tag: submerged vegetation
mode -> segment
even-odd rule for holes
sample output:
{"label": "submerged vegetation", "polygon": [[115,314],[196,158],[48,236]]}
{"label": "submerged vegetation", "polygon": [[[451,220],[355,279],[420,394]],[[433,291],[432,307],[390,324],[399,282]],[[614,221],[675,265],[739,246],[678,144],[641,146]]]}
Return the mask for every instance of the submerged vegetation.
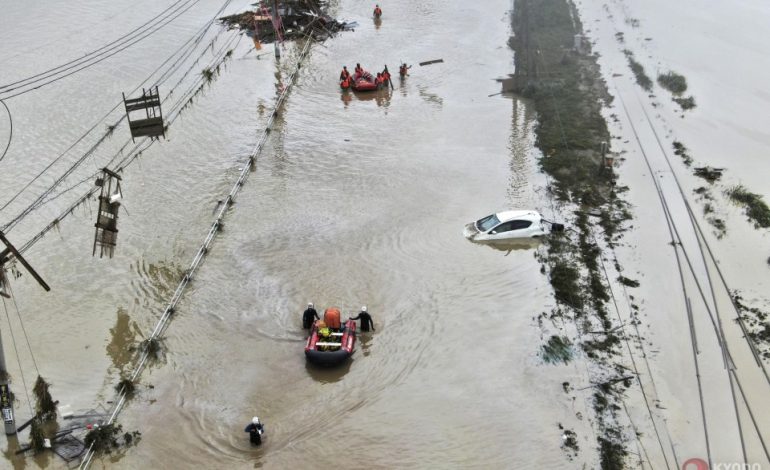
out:
{"label": "submerged vegetation", "polygon": [[694,97],[690,96],[686,97],[681,96],[687,89],[687,82],[685,77],[673,71],[669,71],[669,72],[659,75],[657,79],[658,83],[674,95],[672,100],[680,106],[684,110],[692,109],[696,106]]}
{"label": "submerged vegetation", "polygon": [[693,161],[692,157],[689,155],[687,147],[682,143],[678,141],[673,141],[672,145],[673,145],[675,155],[677,155],[681,157],[686,166],[690,166]]}
{"label": "submerged vegetation", "polygon": [[139,442],[141,437],[141,433],[137,431],[122,433],[122,425],[107,424],[100,426],[96,425],[85,435],[84,442],[86,447],[94,446],[91,449],[96,453],[109,453],[122,447],[128,447]]}
{"label": "submerged vegetation", "polygon": [[719,240],[727,234],[726,222],[715,214],[714,199],[710,189],[704,186],[702,186],[697,188],[693,191],[703,203],[703,212],[706,217],[707,222],[716,229],[715,234]]}
{"label": "submerged vegetation", "polygon": [[726,194],[731,200],[744,207],[746,216],[754,223],[756,228],[766,228],[770,227],[770,208],[764,201],[761,195],[749,192],[743,185],[737,185],[726,190]]}
{"label": "submerged vegetation", "polygon": [[36,400],[36,410],[37,416],[42,422],[55,420],[57,415],[57,407],[49,391],[50,385],[40,376],[37,377],[33,390]]}
{"label": "submerged vegetation", "polygon": [[568,338],[553,335],[546,344],[542,346],[542,356],[545,362],[552,364],[561,363],[568,363],[573,357],[572,344]]}
{"label": "submerged vegetation", "polygon": [[722,175],[723,169],[719,168],[713,168],[708,166],[704,167],[695,168],[694,175],[704,179],[710,183],[714,183],[720,179]]}
{"label": "submerged vegetation", "polygon": [[33,418],[30,428],[30,447],[36,454],[40,452],[45,450],[45,435],[42,428],[42,424],[39,419]]}
{"label": "submerged vegetation", "polygon": [[672,71],[667,72],[667,73],[659,75],[657,79],[658,83],[664,88],[676,95],[680,95],[687,90],[687,83],[685,77]]}
{"label": "submerged vegetation", "polygon": [[[749,307],[737,290],[732,293],[732,300],[740,315],[740,319],[746,324],[748,331],[748,336],[758,350],[762,357],[766,359],[770,359],[770,313],[762,310],[756,307]],[[767,262],[770,264],[770,257]]]}
{"label": "submerged vegetation", "polygon": [[628,278],[624,276],[619,276],[618,281],[622,284],[628,287],[639,287],[640,285],[639,281],[633,280]]}
{"label": "submerged vegetation", "polygon": [[115,391],[118,393],[125,393],[129,397],[133,396],[136,389],[135,383],[128,378],[123,378],[115,385]]}
{"label": "submerged vegetation", "polygon": [[[547,335],[548,341],[541,347],[545,362],[566,362],[571,348],[578,345],[596,367],[592,373],[602,376],[614,373],[611,357],[618,353],[623,332],[614,325],[607,308],[610,300],[609,282],[602,257],[602,245],[612,248],[630,215],[626,204],[618,195],[624,189],[616,187],[612,167],[603,164],[602,150],[609,151],[606,144],[612,140],[601,108],[612,100],[601,77],[595,57],[572,49],[574,36],[583,32],[573,5],[566,0],[515,0],[513,23],[516,42],[514,89],[520,94],[531,99],[538,114],[536,144],[543,154],[540,163],[542,170],[552,177],[551,193],[561,201],[576,208],[574,230],[549,237],[546,255],[539,257],[552,284],[557,305],[549,317],[560,333]],[[603,469],[623,468],[626,455],[624,444],[625,429],[617,412],[621,392],[616,383],[609,383],[596,391],[593,406],[597,423],[596,443]],[[651,90],[652,82],[639,64],[629,58],[638,78]],[[579,336],[571,341],[565,334],[564,322],[573,319]],[[594,235],[594,230],[604,234],[599,240]],[[589,214],[597,219],[589,221]]]}
{"label": "submerged vegetation", "polygon": [[562,436],[562,448],[566,451],[568,459],[572,461],[579,451],[579,446],[577,440],[577,434],[573,431],[569,429],[565,429],[559,422],[558,428],[563,431]]}
{"label": "submerged vegetation", "polygon": [[623,52],[626,56],[628,60],[629,65],[636,78],[636,81],[645,91],[650,92],[652,91],[653,83],[649,76],[646,73],[643,66],[635,60],[633,52],[627,49],[624,49]]}
{"label": "submerged vegetation", "polygon": [[686,97],[675,97],[671,99],[680,106],[684,110],[688,110],[696,107],[695,99],[691,96]]}

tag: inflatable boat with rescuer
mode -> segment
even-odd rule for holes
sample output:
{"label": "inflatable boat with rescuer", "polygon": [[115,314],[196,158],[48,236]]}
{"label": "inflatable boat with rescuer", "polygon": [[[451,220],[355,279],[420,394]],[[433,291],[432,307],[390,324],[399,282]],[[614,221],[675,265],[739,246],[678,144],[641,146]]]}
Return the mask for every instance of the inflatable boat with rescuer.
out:
{"label": "inflatable boat with rescuer", "polygon": [[340,321],[340,310],[336,308],[327,308],[324,314],[324,319],[316,321],[312,328],[305,347],[305,355],[308,362],[322,366],[332,366],[340,364],[350,358],[354,351],[356,339],[356,322],[348,319],[343,326]]}
{"label": "inflatable boat with rescuer", "polygon": [[341,80],[340,87],[344,90],[351,89],[356,92],[367,91],[375,91],[383,88],[384,84],[380,83],[378,84],[375,77],[369,72],[365,71],[359,76],[350,76],[349,78]]}

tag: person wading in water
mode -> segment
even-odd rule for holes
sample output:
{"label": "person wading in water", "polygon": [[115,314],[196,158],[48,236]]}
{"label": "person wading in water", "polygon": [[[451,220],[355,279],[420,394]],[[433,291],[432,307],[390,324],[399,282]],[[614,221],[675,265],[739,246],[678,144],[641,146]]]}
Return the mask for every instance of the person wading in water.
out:
{"label": "person wading in water", "polygon": [[314,321],[320,319],[314,307],[313,303],[308,303],[307,309],[303,313],[303,329],[310,329]]}
{"label": "person wading in water", "polygon": [[360,320],[361,330],[363,332],[368,332],[370,329],[375,332],[374,324],[371,315],[367,311],[367,307],[362,305],[361,312],[357,316],[353,318],[348,318],[351,320]]}
{"label": "person wading in water", "polygon": [[250,432],[250,442],[255,445],[261,445],[261,436],[264,432],[264,426],[260,421],[258,417],[254,417],[249,425],[247,425],[244,432]]}

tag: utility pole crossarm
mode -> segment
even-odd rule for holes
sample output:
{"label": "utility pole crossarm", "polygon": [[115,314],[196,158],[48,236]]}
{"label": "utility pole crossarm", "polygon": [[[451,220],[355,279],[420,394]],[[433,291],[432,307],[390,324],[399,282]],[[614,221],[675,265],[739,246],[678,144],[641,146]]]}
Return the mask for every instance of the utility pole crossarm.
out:
{"label": "utility pole crossarm", "polygon": [[50,287],[48,285],[42,278],[27,262],[24,258],[8,240],[2,231],[0,231],[0,239],[7,248],[0,253],[0,268],[5,263],[14,257],[20,262],[35,279],[46,291],[50,291]]}

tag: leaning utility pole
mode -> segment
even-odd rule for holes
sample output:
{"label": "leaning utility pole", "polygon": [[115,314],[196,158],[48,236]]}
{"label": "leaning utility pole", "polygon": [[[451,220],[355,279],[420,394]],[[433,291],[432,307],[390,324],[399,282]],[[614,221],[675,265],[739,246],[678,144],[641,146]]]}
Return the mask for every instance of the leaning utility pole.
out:
{"label": "leaning utility pole", "polygon": [[[10,389],[10,380],[5,361],[1,334],[0,337],[0,411],[4,424],[6,435],[11,435],[16,433],[15,419],[14,416],[12,395]],[[13,245],[7,240],[2,231],[0,231],[0,241],[7,247],[2,251],[0,251],[0,292],[5,298],[10,295],[5,291],[8,281],[4,271],[4,264],[13,258],[18,260],[46,291],[50,291],[50,287],[27,262]]]}

